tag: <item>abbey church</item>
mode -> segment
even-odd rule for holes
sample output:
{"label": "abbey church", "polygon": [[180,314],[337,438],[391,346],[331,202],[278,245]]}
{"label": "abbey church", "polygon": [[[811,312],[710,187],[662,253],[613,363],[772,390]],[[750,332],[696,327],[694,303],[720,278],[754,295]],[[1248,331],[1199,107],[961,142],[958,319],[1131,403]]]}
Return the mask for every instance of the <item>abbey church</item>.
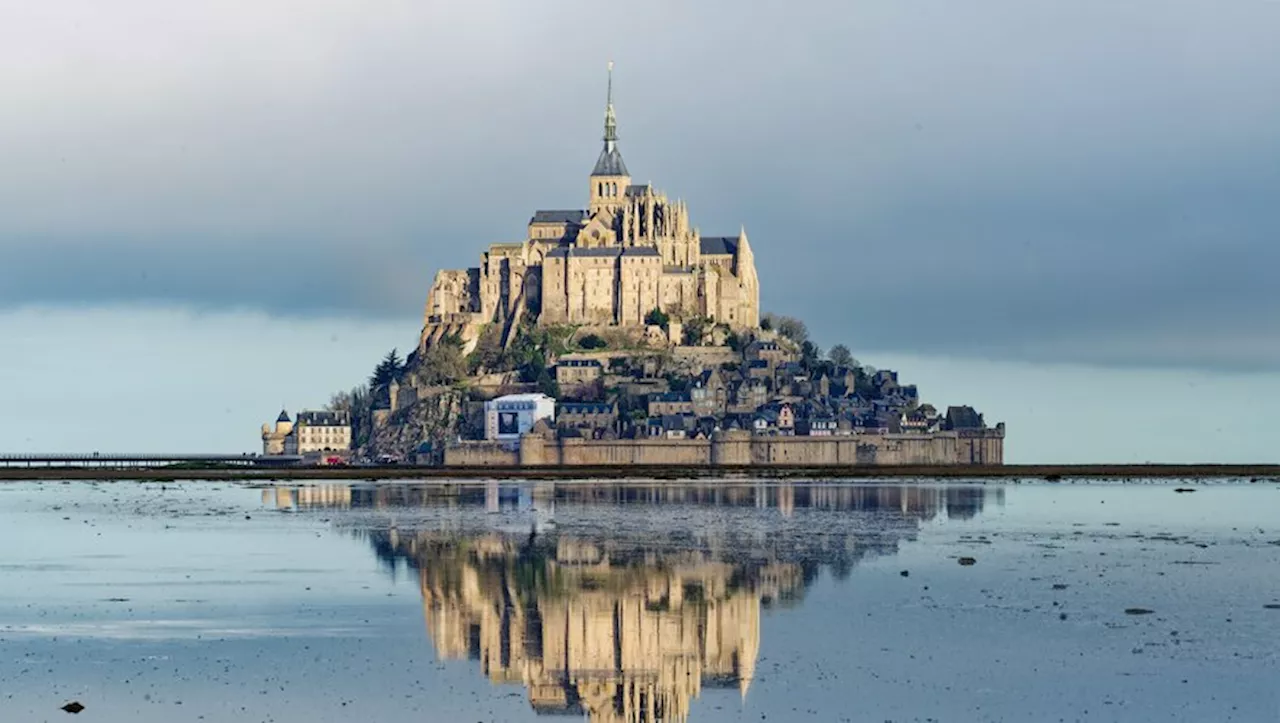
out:
{"label": "abbey church", "polygon": [[744,229],[735,236],[703,236],[691,221],[688,206],[647,185],[634,185],[619,150],[610,71],[602,149],[589,178],[588,209],[536,211],[529,222],[524,242],[492,244],[476,268],[438,272],[426,304],[422,344],[428,344],[446,334],[456,334],[469,343],[484,324],[501,323],[505,342],[520,319],[529,313],[541,324],[570,324],[604,327],[644,327],[646,317],[657,308],[676,321],[703,317],[739,330],[757,327],[759,319],[759,286],[753,255]]}

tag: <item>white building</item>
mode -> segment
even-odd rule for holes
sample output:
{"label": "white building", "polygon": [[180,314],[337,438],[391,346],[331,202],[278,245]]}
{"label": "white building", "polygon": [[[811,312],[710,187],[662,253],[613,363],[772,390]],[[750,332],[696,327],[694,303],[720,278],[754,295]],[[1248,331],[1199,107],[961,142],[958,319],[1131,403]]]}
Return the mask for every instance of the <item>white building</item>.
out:
{"label": "white building", "polygon": [[284,440],[284,453],[288,455],[304,455],[320,452],[336,452],[345,453],[350,451],[352,440],[352,430],[349,412],[311,411],[299,412],[293,427]]}
{"label": "white building", "polygon": [[485,439],[491,440],[518,441],[520,435],[529,432],[538,420],[545,419],[554,424],[556,400],[544,394],[538,393],[510,395],[499,397],[485,403]]}

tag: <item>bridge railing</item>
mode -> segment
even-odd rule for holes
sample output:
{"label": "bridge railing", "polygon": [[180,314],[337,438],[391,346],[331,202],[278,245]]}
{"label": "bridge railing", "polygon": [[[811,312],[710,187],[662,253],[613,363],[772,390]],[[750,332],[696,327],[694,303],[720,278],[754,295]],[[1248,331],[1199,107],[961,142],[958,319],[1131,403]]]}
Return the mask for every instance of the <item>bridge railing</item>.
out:
{"label": "bridge railing", "polygon": [[229,454],[204,454],[128,453],[0,453],[0,466],[126,466],[141,467],[176,464],[240,465],[277,464],[288,464],[301,461],[302,456],[272,455],[268,456],[255,453]]}

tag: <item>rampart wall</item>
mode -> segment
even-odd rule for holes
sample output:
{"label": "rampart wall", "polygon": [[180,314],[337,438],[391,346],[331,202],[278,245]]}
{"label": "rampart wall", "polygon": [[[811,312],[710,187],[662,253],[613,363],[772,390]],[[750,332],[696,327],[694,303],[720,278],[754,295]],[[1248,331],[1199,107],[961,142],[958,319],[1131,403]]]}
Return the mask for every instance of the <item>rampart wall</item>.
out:
{"label": "rampart wall", "polygon": [[519,451],[508,445],[500,443],[475,441],[463,443],[446,448],[444,455],[444,464],[451,466],[517,466],[522,464]]}
{"label": "rampart wall", "polygon": [[574,438],[550,440],[532,434],[522,437],[518,451],[490,442],[463,442],[445,450],[444,463],[449,466],[776,466],[933,465],[994,465],[1003,464],[1004,429],[955,431],[924,434],[856,435],[821,437],[789,436],[759,436],[737,431],[723,432],[704,440],[648,439],[597,440]]}

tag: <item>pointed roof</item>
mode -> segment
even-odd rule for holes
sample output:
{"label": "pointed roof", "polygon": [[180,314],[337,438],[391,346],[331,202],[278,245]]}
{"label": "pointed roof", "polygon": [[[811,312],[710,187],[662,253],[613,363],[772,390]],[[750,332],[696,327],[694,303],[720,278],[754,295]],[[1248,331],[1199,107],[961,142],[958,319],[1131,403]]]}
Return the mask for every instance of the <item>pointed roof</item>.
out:
{"label": "pointed roof", "polygon": [[276,420],[278,422],[284,422],[286,423],[291,421],[289,415],[286,410],[282,410]]}
{"label": "pointed roof", "polygon": [[592,176],[630,176],[629,172],[626,167],[621,155],[616,146],[611,148],[607,144],[605,149],[603,149],[592,171]]}
{"label": "pointed roof", "polygon": [[605,118],[604,146],[592,172],[591,176],[626,176],[630,175],[617,148],[617,126],[616,117],[612,100],[612,78],[613,62],[610,60],[607,100]]}

